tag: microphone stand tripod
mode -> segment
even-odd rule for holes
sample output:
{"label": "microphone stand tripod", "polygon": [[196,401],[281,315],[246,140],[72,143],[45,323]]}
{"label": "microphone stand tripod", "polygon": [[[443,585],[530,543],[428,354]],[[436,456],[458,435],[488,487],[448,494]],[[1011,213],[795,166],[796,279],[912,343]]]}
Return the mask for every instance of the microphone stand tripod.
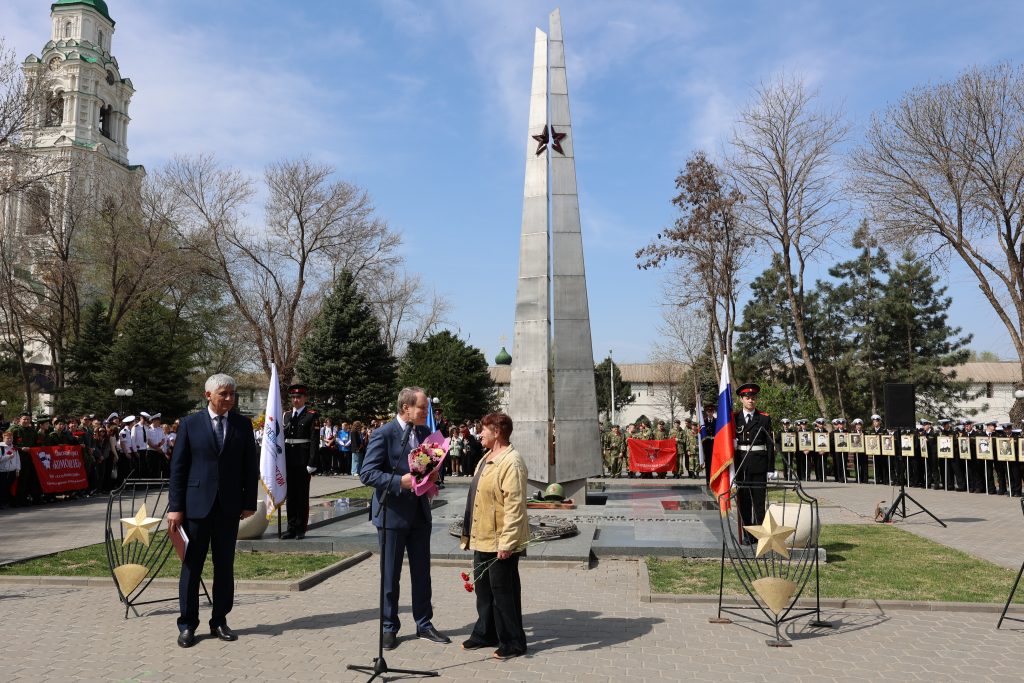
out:
{"label": "microphone stand tripod", "polygon": [[[390,669],[383,656],[384,619],[385,599],[385,550],[387,546],[387,501],[390,493],[388,489],[384,488],[380,504],[382,518],[380,559],[379,615],[378,654],[371,665],[347,665],[347,669],[360,671],[371,674],[368,683],[379,677],[384,681],[384,675],[390,673],[413,676],[434,677],[439,676],[439,672],[435,670]],[[401,449],[403,453],[410,437],[412,425],[409,424],[403,438]]]}
{"label": "microphone stand tripod", "polygon": [[[911,496],[905,492],[905,484],[901,482],[899,494],[885,514],[882,521],[884,523],[892,523],[894,515],[898,515],[905,520],[910,516],[912,516],[923,513],[927,514],[945,529],[947,525]],[[906,509],[906,502],[908,500],[921,509],[908,515]]]}

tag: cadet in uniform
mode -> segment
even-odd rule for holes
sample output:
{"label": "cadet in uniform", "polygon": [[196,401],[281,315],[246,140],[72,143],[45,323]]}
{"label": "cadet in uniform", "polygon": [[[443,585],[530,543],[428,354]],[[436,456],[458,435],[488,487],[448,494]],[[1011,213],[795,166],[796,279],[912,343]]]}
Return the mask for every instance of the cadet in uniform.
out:
{"label": "cadet in uniform", "polygon": [[613,425],[610,431],[605,436],[605,466],[608,473],[611,477],[617,478],[621,476],[626,444],[626,440],[619,425]]}
{"label": "cadet in uniform", "polygon": [[[737,443],[735,458],[736,479],[739,486],[738,498],[742,523],[746,526],[762,524],[765,513],[767,473],[774,462],[774,441],[770,416],[756,409],[756,401],[760,388],[758,384],[748,383],[739,387],[737,391],[744,408],[734,415]],[[744,542],[753,542],[753,538],[745,538]],[[743,483],[752,485],[744,488]]]}
{"label": "cadet in uniform", "polygon": [[38,433],[32,424],[30,413],[24,412],[20,414],[18,424],[11,429],[13,437],[13,445],[18,449],[21,462],[21,470],[17,484],[14,505],[18,506],[41,502],[41,490],[34,464],[28,449],[38,446]]}
{"label": "cadet in uniform", "polygon": [[808,432],[808,420],[805,418],[800,418],[795,421],[795,426],[797,434],[797,450],[794,455],[795,459],[796,478],[801,481],[807,481],[809,471],[813,466],[811,459],[814,450],[809,451],[801,449],[800,444],[800,433]]}
{"label": "cadet in uniform", "polygon": [[796,475],[795,458],[795,452],[787,452],[782,449],[782,441],[784,433],[791,433],[795,431],[789,418],[782,418],[780,421],[781,426],[776,446],[776,450],[781,456],[783,461],[782,466],[783,474],[784,478],[788,480],[792,478]]}
{"label": "cadet in uniform", "polygon": [[[829,447],[835,481],[845,483],[847,480],[847,451],[840,452],[836,449],[836,434],[846,434],[845,425],[845,420],[842,418],[834,418],[832,421],[833,430],[830,434]],[[847,435],[846,438],[847,446],[849,442]]]}
{"label": "cadet in uniform", "polygon": [[922,434],[925,438],[926,451],[922,453],[922,457],[926,459],[926,467],[929,480],[927,483],[928,488],[936,490],[940,490],[944,489],[944,477],[943,469],[939,462],[937,452],[937,435],[933,429],[931,420],[922,419]]}
{"label": "cadet in uniform", "polygon": [[[875,481],[879,484],[888,485],[892,480],[895,484],[892,471],[892,459],[886,455],[875,455]],[[881,436],[887,432],[882,425],[881,415],[876,414],[872,414],[870,418],[872,424],[868,429],[867,434],[879,435],[879,454],[881,451]]]}
{"label": "cadet in uniform", "polygon": [[[869,459],[864,448],[862,435],[861,440],[861,450],[854,453],[854,458],[856,465],[857,479],[858,483],[864,484],[868,483],[869,477]],[[851,424],[851,433],[864,435],[864,424],[862,418],[855,418]],[[852,438],[849,443],[852,448]]]}
{"label": "cadet in uniform", "polygon": [[302,384],[292,384],[288,389],[293,408],[282,416],[285,438],[286,472],[288,489],[286,503],[287,507],[288,529],[281,537],[285,539],[304,539],[308,524],[310,477],[316,469],[315,465],[319,443],[319,428],[317,412],[306,406],[308,387]]}
{"label": "cadet in uniform", "polygon": [[703,407],[704,414],[703,419],[704,431],[704,435],[701,439],[701,447],[704,459],[704,466],[706,485],[710,488],[710,478],[712,467],[712,461],[714,437],[716,426],[715,406],[708,404]]}

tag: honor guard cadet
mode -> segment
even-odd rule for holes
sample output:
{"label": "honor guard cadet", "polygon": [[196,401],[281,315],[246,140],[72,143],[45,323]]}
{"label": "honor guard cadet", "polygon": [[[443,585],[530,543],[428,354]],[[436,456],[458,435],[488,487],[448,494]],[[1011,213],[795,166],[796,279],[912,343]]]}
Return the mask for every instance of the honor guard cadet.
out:
{"label": "honor guard cadet", "polygon": [[128,415],[122,421],[122,427],[118,434],[118,445],[127,460],[128,467],[123,476],[124,479],[133,478],[139,478],[141,475],[139,467],[139,459],[132,432],[132,428],[136,420],[135,415]]}
{"label": "honor guard cadet", "polygon": [[783,461],[783,478],[789,480],[795,478],[796,474],[795,461],[794,453],[790,453],[783,450],[782,445],[783,433],[795,433],[795,429],[792,422],[787,418],[782,418],[780,421],[781,426],[776,445],[777,452],[781,453]]}
{"label": "honor guard cadet", "polygon": [[292,410],[286,411],[282,417],[285,437],[286,470],[288,490],[287,495],[287,504],[288,530],[281,536],[285,539],[303,539],[308,527],[310,477],[316,470],[316,457],[319,445],[319,431],[318,416],[314,410],[306,406],[308,395],[308,387],[302,383],[289,386],[288,391],[292,404]]}
{"label": "honor guard cadet", "polygon": [[[756,400],[761,388],[756,383],[746,383],[737,390],[743,406],[742,410],[734,414],[737,444],[734,459],[738,464],[735,468],[741,519],[744,526],[757,525],[762,523],[766,511],[767,473],[774,462],[774,439],[770,417],[765,413],[756,409]],[[754,542],[750,537],[744,532],[745,541]]]}
{"label": "honor guard cadet", "polygon": [[[852,437],[850,442],[851,450],[854,454],[852,459],[855,461],[858,483],[864,484],[868,483],[869,477],[869,459],[864,449],[863,442],[863,437],[861,437],[860,451],[853,451],[853,446]],[[851,433],[864,435],[864,421],[860,418],[856,418],[851,423]]]}
{"label": "honor guard cadet", "polygon": [[834,418],[831,422],[833,429],[830,435],[830,451],[832,459],[833,471],[834,477],[836,482],[847,483],[848,463],[847,459],[849,438],[846,431],[846,421],[842,418]]}
{"label": "honor guard cadet", "polygon": [[[875,480],[877,484],[889,485],[891,479],[895,483],[892,473],[892,463],[889,456],[883,454],[875,456]],[[870,415],[871,425],[867,430],[867,434],[877,435],[881,443],[881,436],[887,432],[882,425],[882,417],[878,414]]]}

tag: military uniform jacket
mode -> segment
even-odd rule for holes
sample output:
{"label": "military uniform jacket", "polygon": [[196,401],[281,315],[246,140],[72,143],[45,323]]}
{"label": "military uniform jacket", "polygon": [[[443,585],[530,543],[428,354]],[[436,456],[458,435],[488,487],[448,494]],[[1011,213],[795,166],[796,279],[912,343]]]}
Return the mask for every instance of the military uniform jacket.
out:
{"label": "military uniform jacket", "polygon": [[774,441],[770,417],[765,412],[755,411],[751,416],[749,426],[746,422],[743,411],[734,413],[737,444],[735,456],[737,479],[742,479],[742,474],[759,474],[766,473],[770,468],[770,464],[774,462]]}
{"label": "military uniform jacket", "polygon": [[312,467],[317,462],[316,457],[319,446],[319,433],[318,414],[307,406],[294,420],[291,409],[283,414],[282,419],[284,430],[286,450],[286,456],[295,457],[300,457],[304,460],[303,466]]}

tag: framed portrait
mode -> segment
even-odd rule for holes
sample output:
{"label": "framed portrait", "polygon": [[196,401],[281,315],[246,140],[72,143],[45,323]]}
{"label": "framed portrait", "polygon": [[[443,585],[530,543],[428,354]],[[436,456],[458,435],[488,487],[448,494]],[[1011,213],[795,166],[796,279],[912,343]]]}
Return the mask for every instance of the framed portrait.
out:
{"label": "framed portrait", "polygon": [[915,436],[912,434],[904,434],[900,436],[901,451],[902,457],[914,457],[914,450]]}
{"label": "framed portrait", "polygon": [[861,453],[865,452],[864,445],[864,434],[860,433],[851,433],[849,436],[849,452],[854,453]]}
{"label": "framed portrait", "polygon": [[896,456],[895,440],[895,436],[893,435],[886,434],[881,436],[881,452],[883,456]]}
{"label": "framed portrait", "polygon": [[1024,437],[1020,437],[1022,438],[1018,438],[1018,445],[1017,443],[1018,448],[1017,452],[1019,457],[1024,456]]}
{"label": "framed portrait", "polygon": [[954,437],[951,435],[939,435],[937,438],[937,454],[939,458],[946,458],[948,459],[953,457],[953,443]]}
{"label": "framed portrait", "polygon": [[881,455],[881,443],[880,435],[864,435],[864,447],[866,455],[875,456]]}
{"label": "framed portrait", "polygon": [[998,461],[1011,462],[1016,461],[1015,448],[1015,440],[1011,438],[998,437],[995,439],[996,453],[996,458]]}
{"label": "framed portrait", "polygon": [[844,432],[833,432],[835,451],[838,452],[848,452],[849,448],[849,435]]}
{"label": "framed portrait", "polygon": [[967,460],[970,456],[970,437],[962,436],[958,438],[958,449],[961,459]]}
{"label": "framed portrait", "polygon": [[796,452],[796,433],[792,432],[781,432],[781,450],[784,452]]}
{"label": "framed portrait", "polygon": [[918,435],[919,455],[922,457],[928,457],[928,437],[922,435]]}
{"label": "framed portrait", "polygon": [[813,451],[813,436],[812,432],[807,431],[798,432],[798,439],[799,449],[802,451]]}
{"label": "framed portrait", "polygon": [[976,455],[979,460],[993,460],[993,439],[989,436],[981,436],[975,437],[976,443]]}
{"label": "framed portrait", "polygon": [[830,451],[829,444],[829,434],[826,432],[815,432],[815,451],[819,453],[827,453]]}

